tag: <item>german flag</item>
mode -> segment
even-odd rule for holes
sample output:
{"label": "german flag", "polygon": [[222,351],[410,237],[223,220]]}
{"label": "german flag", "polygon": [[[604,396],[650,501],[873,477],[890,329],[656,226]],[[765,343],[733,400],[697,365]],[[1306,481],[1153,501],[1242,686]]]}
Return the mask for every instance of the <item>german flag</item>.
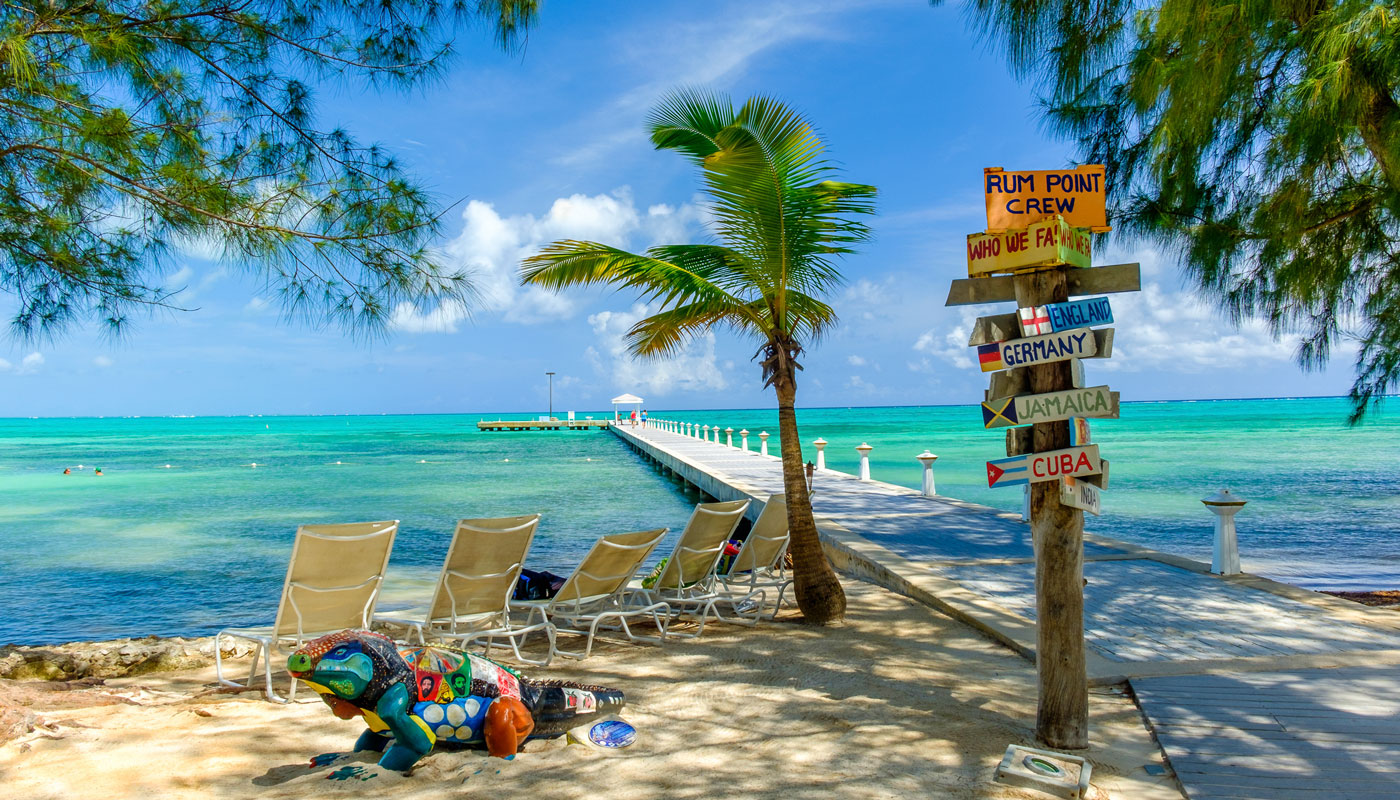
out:
{"label": "german flag", "polygon": [[982,372],[998,371],[1005,368],[1002,358],[1000,342],[978,346],[978,358],[981,370]]}

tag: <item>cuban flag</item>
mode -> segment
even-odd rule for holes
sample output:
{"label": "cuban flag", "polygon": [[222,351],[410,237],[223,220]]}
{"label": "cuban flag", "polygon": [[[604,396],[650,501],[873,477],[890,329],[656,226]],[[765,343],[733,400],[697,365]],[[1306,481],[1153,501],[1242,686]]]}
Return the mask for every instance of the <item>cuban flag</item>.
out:
{"label": "cuban flag", "polygon": [[1018,309],[1020,327],[1024,336],[1032,336],[1048,334],[1054,332],[1052,321],[1046,306],[1036,306]]}
{"label": "cuban flag", "polygon": [[981,371],[986,372],[1001,370],[1005,368],[1002,358],[1000,342],[991,344],[978,346],[978,358]]}

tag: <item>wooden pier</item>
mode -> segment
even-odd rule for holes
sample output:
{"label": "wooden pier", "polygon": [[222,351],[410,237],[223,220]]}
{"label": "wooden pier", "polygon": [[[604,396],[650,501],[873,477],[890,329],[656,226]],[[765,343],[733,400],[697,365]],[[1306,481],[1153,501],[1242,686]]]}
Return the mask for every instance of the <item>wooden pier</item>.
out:
{"label": "wooden pier", "polygon": [[612,421],[607,419],[595,420],[561,420],[556,419],[548,421],[540,420],[512,420],[480,421],[476,424],[479,431],[537,431],[582,430],[605,430],[610,427]]}

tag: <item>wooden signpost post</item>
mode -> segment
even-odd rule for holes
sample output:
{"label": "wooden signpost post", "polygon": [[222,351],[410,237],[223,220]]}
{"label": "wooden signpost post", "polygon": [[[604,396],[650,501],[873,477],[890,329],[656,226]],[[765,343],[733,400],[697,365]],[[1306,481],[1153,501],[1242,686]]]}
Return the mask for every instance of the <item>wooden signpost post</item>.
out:
{"label": "wooden signpost post", "polygon": [[1091,268],[1089,233],[1107,231],[1105,167],[1092,164],[1071,170],[1009,172],[996,167],[983,171],[988,230],[968,236],[968,278],[952,281],[947,306],[1015,301],[1017,311],[978,319],[968,345],[977,348],[980,369],[993,374],[982,408],[985,428],[1007,427],[1005,458],[986,461],[989,487],[1029,485],[1037,600],[1038,740],[1054,748],[1076,749],[1088,747],[1088,702],[1083,625],[1083,512],[1099,514],[1109,466],[1089,439],[1087,418],[1117,418],[1118,396],[1106,386],[1084,387],[1081,359],[1111,357],[1113,333],[1110,300],[1097,296],[1075,301],[1070,298],[1139,290],[1141,274],[1137,263]]}

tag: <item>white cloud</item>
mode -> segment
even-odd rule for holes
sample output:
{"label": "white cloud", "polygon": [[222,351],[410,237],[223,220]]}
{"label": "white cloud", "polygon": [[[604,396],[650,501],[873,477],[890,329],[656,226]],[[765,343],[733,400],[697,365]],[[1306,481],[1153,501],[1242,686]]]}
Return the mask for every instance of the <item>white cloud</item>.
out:
{"label": "white cloud", "polygon": [[110,357],[99,355],[94,358],[92,363],[96,366],[102,368],[107,368],[113,366],[115,362]]}
{"label": "white cloud", "polygon": [[[959,322],[950,330],[941,333],[935,329],[927,330],[918,337],[913,346],[914,351],[939,358],[960,369],[970,369],[975,366],[967,343],[976,318],[986,313],[993,313],[990,306],[969,306],[958,309]],[[909,367],[912,371],[932,371],[930,361],[926,358],[918,362],[910,362]]]}
{"label": "white cloud", "polygon": [[36,351],[23,357],[17,367],[6,359],[0,359],[0,371],[13,371],[17,375],[35,374],[45,362],[44,356]]}
{"label": "white cloud", "polygon": [[[645,247],[664,239],[685,241],[687,232],[704,218],[699,208],[691,203],[675,208],[663,205],[653,206],[644,214],[638,212],[629,190],[624,187],[611,194],[590,196],[577,194],[556,199],[543,217],[530,214],[502,216],[490,202],[470,201],[462,213],[464,227],[461,233],[444,247],[449,263],[470,273],[480,295],[479,307],[483,312],[499,314],[504,321],[528,324],[568,318],[575,312],[575,304],[568,294],[518,285],[519,263],[553,241],[567,239],[592,241],[627,248],[635,239]],[[408,302],[397,306],[390,324],[397,330],[413,333],[452,333],[468,316],[468,308],[456,301],[447,301],[425,311]]]}
{"label": "white cloud", "polygon": [[862,357],[858,355],[851,355],[847,357],[847,362],[849,365],[858,367],[866,365],[867,361]]}
{"label": "white cloud", "polygon": [[243,308],[244,313],[253,315],[260,314],[266,311],[271,307],[271,303],[266,298],[259,296],[253,296]]}
{"label": "white cloud", "polygon": [[867,381],[858,375],[850,375],[844,384],[846,388],[852,389],[870,395],[883,393],[883,389]]}
{"label": "white cloud", "polygon": [[627,351],[623,337],[636,322],[653,312],[647,305],[636,304],[628,311],[605,311],[590,315],[587,319],[598,338],[598,345],[588,347],[587,356],[601,376],[611,380],[616,391],[647,392],[664,395],[676,390],[724,390],[728,385],[724,372],[716,365],[715,334],[707,332],[693,339],[680,355],[666,359],[635,360]]}

